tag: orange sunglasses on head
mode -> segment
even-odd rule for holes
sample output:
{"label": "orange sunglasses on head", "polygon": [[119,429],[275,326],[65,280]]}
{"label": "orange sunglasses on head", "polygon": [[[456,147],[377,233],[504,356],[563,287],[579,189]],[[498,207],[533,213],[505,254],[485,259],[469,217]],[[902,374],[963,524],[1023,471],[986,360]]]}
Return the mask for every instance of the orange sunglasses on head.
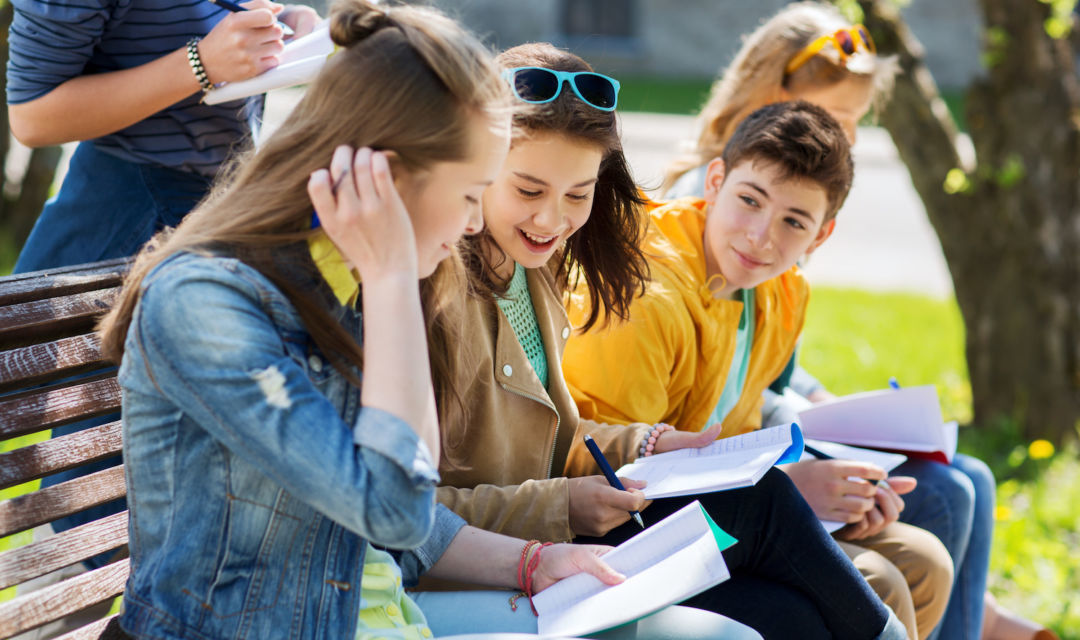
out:
{"label": "orange sunglasses on head", "polygon": [[865,52],[876,53],[876,48],[869,33],[863,25],[855,25],[849,28],[841,29],[830,35],[821,36],[810,43],[791,59],[785,68],[785,74],[791,74],[820,52],[828,44],[832,44],[839,53],[842,63],[846,63],[849,56],[853,55],[860,46]]}

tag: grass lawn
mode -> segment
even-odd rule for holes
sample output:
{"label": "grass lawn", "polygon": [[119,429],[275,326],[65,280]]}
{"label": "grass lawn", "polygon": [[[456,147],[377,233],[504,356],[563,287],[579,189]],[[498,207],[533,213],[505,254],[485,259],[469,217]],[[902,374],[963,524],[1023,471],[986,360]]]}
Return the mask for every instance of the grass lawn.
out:
{"label": "grass lawn", "polygon": [[[1024,443],[1015,427],[970,427],[961,428],[961,449],[989,462],[998,480],[997,521],[991,559],[990,588],[1003,604],[1055,629],[1063,639],[1080,640],[1080,562],[1076,561],[1080,540],[1080,456],[1075,447],[1056,452],[1047,442]],[[884,387],[892,375],[903,385],[936,384],[945,417],[966,423],[971,420],[970,389],[963,354],[963,325],[955,301],[941,301],[910,294],[886,294],[816,287],[811,300],[800,359],[804,366],[837,394]]]}

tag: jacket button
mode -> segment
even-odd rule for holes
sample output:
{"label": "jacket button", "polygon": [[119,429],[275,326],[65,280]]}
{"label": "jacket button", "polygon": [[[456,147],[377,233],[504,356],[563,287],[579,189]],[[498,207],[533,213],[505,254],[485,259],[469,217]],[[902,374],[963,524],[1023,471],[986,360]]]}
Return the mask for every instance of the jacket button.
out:
{"label": "jacket button", "polygon": [[308,360],[308,364],[313,371],[317,373],[322,370],[323,364],[320,358],[315,355],[311,355]]}
{"label": "jacket button", "polygon": [[513,370],[512,366],[508,364],[505,364],[502,369],[503,374],[508,377],[512,376]]}
{"label": "jacket button", "polygon": [[569,335],[570,335],[570,331],[569,327],[564,327],[562,331],[561,335],[564,340],[568,339]]}

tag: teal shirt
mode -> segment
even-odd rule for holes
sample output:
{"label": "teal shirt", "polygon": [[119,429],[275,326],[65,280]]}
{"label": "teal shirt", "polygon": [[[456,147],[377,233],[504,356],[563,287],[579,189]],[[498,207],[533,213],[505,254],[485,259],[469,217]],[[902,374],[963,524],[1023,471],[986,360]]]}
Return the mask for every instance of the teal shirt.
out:
{"label": "teal shirt", "polygon": [[743,307],[736,339],[736,345],[731,367],[725,383],[721,397],[711,415],[707,424],[701,426],[702,431],[715,423],[722,422],[741,397],[746,378],[753,341],[755,313],[754,289],[742,289],[742,296]]}
{"label": "teal shirt", "polygon": [[548,369],[544,345],[528,287],[525,268],[515,262],[515,268],[508,290],[504,296],[497,299],[497,305],[509,322],[533,369],[545,389],[548,384]]}

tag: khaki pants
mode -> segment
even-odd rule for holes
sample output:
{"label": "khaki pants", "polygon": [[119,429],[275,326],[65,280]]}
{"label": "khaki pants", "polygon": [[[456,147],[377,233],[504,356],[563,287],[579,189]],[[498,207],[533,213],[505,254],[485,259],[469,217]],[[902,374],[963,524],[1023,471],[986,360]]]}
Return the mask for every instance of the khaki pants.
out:
{"label": "khaki pants", "polygon": [[837,541],[884,603],[889,606],[908,629],[909,640],[924,640],[938,624],[947,606],[953,580],[953,565],[945,547],[934,535],[920,528],[898,522],[887,526],[880,534],[852,542]]}

